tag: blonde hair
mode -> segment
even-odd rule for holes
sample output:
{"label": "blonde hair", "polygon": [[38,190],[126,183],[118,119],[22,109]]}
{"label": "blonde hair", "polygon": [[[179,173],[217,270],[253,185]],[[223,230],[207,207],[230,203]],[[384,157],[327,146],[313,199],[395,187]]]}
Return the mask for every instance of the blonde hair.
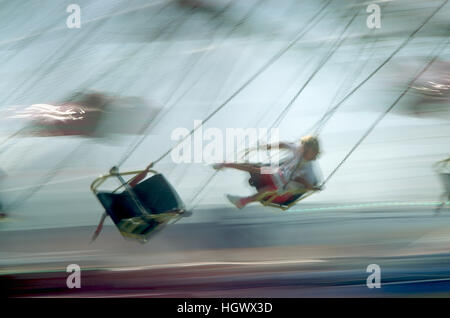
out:
{"label": "blonde hair", "polygon": [[320,146],[319,141],[317,137],[310,135],[308,135],[301,138],[301,143],[302,145],[311,149],[319,154],[320,152]]}

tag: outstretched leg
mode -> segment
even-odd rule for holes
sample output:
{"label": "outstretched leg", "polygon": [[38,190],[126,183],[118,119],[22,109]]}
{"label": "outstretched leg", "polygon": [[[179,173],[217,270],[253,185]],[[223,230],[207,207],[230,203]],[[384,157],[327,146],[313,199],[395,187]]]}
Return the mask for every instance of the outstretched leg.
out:
{"label": "outstretched leg", "polygon": [[238,208],[241,209],[251,202],[259,201],[262,193],[273,191],[275,190],[272,188],[263,188],[253,195],[245,197],[234,196],[232,195],[227,195],[228,200],[232,203]]}
{"label": "outstretched leg", "polygon": [[215,164],[213,167],[214,169],[219,170],[225,168],[231,168],[252,173],[260,173],[261,169],[262,168],[258,165],[246,163],[221,163],[219,164]]}

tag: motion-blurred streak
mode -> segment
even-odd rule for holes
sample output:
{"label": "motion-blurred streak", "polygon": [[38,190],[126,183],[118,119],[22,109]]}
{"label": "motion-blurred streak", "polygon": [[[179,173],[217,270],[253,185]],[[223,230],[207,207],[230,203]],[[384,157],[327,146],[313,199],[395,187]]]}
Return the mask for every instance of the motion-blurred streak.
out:
{"label": "motion-blurred streak", "polygon": [[424,104],[430,102],[443,102],[449,104],[450,100],[450,63],[442,60],[436,60],[431,66],[418,80],[414,82],[411,86],[415,92],[420,94],[420,98],[419,100],[420,104]]}
{"label": "motion-blurred streak", "polygon": [[[437,59],[416,81],[410,85],[411,89],[409,95],[411,100],[407,103],[404,103],[400,108],[396,110],[397,113],[417,117],[438,117],[441,119],[450,119],[450,63],[441,59]],[[397,80],[397,85],[402,85],[405,77],[400,74]]]}
{"label": "motion-blurred streak", "polygon": [[[383,0],[379,1],[358,1],[354,4],[347,4],[349,8],[355,7],[360,8],[363,18],[365,13],[367,17],[372,11],[366,11],[369,5],[377,4],[380,8],[381,20],[381,28],[376,29],[377,35],[385,37],[396,38],[407,36],[410,31],[405,25],[413,21],[419,21],[426,18],[430,11],[444,1],[437,0],[427,1],[420,0]],[[450,8],[447,4],[443,8],[440,14],[435,17],[429,22],[428,27],[417,36],[426,38],[447,36],[450,31],[450,25],[448,17],[448,13]],[[343,15],[340,19],[347,19],[348,15]],[[395,19],[395,24],[390,22],[391,19]],[[367,38],[363,34],[362,39]]]}
{"label": "motion-blurred streak", "polygon": [[102,138],[114,134],[138,135],[143,133],[159,112],[160,108],[148,105],[146,101],[138,97],[115,97],[106,93],[92,92],[79,92],[62,102],[46,104],[34,104],[22,110],[16,110],[14,114],[9,117],[21,120],[26,120],[27,124],[21,135],[45,137],[52,136],[77,136]]}

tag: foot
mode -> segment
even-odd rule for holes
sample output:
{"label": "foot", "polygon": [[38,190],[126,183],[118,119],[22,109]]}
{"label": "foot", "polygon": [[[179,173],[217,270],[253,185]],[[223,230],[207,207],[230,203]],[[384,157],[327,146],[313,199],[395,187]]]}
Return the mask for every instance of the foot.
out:
{"label": "foot", "polygon": [[239,209],[241,209],[246,205],[241,203],[241,198],[237,196],[229,195],[227,195],[227,199],[234,205]]}

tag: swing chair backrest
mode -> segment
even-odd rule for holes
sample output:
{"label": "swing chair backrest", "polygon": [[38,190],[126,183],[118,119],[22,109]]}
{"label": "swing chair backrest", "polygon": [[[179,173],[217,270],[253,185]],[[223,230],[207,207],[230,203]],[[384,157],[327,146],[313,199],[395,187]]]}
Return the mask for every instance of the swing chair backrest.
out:
{"label": "swing chair backrest", "polygon": [[158,173],[140,183],[133,189],[139,199],[145,208],[150,212],[154,214],[160,214],[169,211],[182,210],[184,209],[183,204],[178,194],[163,175]]}
{"label": "swing chair backrest", "polygon": [[133,238],[143,241],[147,240],[149,235],[155,230],[160,223],[157,220],[145,217],[145,213],[142,212],[128,193],[118,193],[98,192],[97,197],[103,206],[108,216],[110,216],[122,235],[126,237]]}
{"label": "swing chair backrest", "polygon": [[[116,193],[121,187],[113,191],[98,191],[98,188],[105,180],[113,175],[103,176],[94,181],[91,188],[104,208],[107,213],[122,233],[127,236],[140,239],[145,238],[163,222],[151,216],[153,215],[161,215],[167,212],[180,211],[184,210],[183,204],[180,198],[174,189],[162,174],[155,172],[155,174],[149,178],[141,182],[131,189],[126,187],[122,192]],[[132,172],[130,173],[121,173],[121,175],[137,174],[141,172]]]}

